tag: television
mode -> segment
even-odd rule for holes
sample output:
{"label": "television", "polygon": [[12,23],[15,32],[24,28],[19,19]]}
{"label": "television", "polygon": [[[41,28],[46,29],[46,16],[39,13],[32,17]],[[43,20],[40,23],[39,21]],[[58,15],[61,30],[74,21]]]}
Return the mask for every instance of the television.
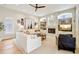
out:
{"label": "television", "polygon": [[60,31],[72,31],[72,24],[62,24],[58,25],[59,32]]}

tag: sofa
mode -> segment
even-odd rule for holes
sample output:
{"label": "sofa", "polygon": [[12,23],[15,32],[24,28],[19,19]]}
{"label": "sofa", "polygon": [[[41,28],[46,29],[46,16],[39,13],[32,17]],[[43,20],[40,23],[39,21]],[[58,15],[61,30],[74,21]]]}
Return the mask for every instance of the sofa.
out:
{"label": "sofa", "polygon": [[72,51],[74,54],[75,52],[76,42],[76,38],[72,36],[74,35],[70,34],[59,34],[58,39],[58,50],[62,49]]}

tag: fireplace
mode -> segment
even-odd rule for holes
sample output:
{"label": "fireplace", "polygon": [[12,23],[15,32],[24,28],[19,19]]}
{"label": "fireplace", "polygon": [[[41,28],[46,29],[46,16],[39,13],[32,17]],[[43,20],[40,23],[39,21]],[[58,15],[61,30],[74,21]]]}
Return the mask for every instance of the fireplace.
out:
{"label": "fireplace", "polygon": [[55,28],[48,28],[48,33],[52,33],[55,34]]}

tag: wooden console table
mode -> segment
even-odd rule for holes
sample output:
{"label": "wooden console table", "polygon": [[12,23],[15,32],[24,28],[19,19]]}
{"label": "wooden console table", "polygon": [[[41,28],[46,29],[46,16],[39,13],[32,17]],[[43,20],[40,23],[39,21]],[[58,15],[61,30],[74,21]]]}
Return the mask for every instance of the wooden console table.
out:
{"label": "wooden console table", "polygon": [[44,33],[38,32],[37,35],[39,38],[40,36],[42,41],[46,39],[46,34]]}
{"label": "wooden console table", "polygon": [[46,34],[42,33],[40,33],[40,34],[42,41],[46,39]]}

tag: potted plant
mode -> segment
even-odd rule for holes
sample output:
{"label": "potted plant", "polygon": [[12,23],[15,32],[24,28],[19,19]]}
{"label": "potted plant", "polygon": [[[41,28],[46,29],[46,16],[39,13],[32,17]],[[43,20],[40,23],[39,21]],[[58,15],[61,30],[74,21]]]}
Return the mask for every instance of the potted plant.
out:
{"label": "potted plant", "polygon": [[2,22],[0,22],[0,30],[1,32],[4,28],[4,26]]}

